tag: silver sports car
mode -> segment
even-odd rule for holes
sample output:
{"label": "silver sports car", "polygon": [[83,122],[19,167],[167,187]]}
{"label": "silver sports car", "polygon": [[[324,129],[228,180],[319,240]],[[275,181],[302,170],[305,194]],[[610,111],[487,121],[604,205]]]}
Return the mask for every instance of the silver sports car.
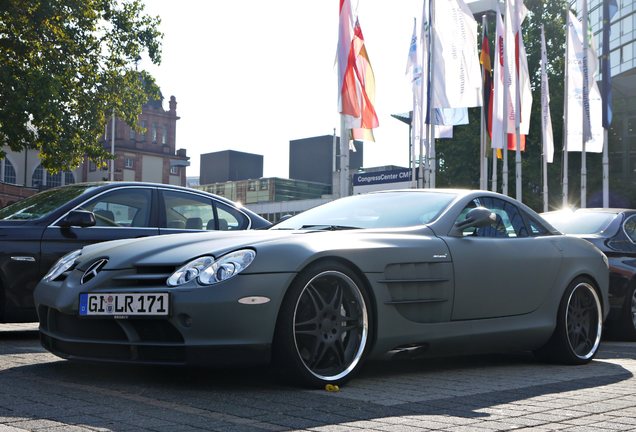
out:
{"label": "silver sports car", "polygon": [[111,241],[84,247],[61,258],[38,285],[35,294],[43,347],[61,357],[76,360],[185,365],[232,365],[270,361],[294,381],[311,386],[341,383],[351,378],[367,359],[394,350],[426,350],[432,354],[456,354],[516,350],[532,351],[543,358],[567,364],[587,364],[595,355],[600,344],[602,324],[608,312],[608,264],[605,255],[586,240],[562,235],[529,208],[505,196],[485,191],[439,190],[411,190],[372,193],[340,199],[297,215],[261,231],[195,233]]}

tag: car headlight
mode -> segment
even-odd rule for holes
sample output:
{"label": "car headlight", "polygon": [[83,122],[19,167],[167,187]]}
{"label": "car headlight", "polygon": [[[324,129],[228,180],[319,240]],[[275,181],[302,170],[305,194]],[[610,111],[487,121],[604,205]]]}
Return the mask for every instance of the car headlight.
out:
{"label": "car headlight", "polygon": [[214,257],[210,256],[206,256],[200,257],[186,264],[173,273],[167,280],[167,286],[177,286],[182,285],[196,278],[200,284],[207,285],[211,285],[229,279],[238,274],[250,265],[255,258],[256,252],[250,249],[245,249],[226,254],[215,261]]}
{"label": "car headlight", "polygon": [[53,281],[69,269],[75,264],[76,260],[81,254],[81,249],[79,249],[68,253],[59,259],[51,268],[48,272],[43,278],[43,281],[49,282]]}

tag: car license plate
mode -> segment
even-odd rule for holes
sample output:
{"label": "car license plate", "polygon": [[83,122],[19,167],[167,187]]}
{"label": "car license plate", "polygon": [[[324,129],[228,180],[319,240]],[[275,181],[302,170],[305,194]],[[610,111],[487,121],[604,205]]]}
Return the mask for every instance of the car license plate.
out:
{"label": "car license plate", "polygon": [[129,317],[133,316],[138,317],[167,316],[169,313],[169,293],[80,293],[79,312],[79,316],[96,316]]}

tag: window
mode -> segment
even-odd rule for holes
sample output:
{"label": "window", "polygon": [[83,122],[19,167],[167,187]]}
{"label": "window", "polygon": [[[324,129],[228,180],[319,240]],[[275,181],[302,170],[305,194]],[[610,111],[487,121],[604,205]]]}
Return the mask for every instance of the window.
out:
{"label": "window", "polygon": [[50,188],[68,184],[72,184],[76,182],[73,173],[69,171],[62,172],[58,172],[54,174],[50,173],[43,168],[40,164],[35,170],[32,176],[32,187],[39,188]]}
{"label": "window", "polygon": [[3,181],[6,183],[13,184],[17,184],[17,178],[15,169],[11,162],[7,159],[5,159],[1,162],[4,163],[4,174]]}
{"label": "window", "polygon": [[193,230],[212,229],[216,225],[212,201],[208,198],[196,194],[163,190],[162,193],[164,199],[166,222],[161,226],[174,229],[189,229]]}
{"label": "window", "polygon": [[157,123],[153,123],[152,125],[151,134],[152,142],[155,143],[157,142]]}
{"label": "window", "polygon": [[636,243],[636,215],[632,215],[626,219],[623,225],[623,229],[628,238],[634,243]]}
{"label": "window", "polygon": [[164,126],[163,124],[162,129],[161,143],[164,145],[168,143],[168,128],[165,124]]}
{"label": "window", "polygon": [[219,225],[218,230],[235,230],[246,229],[249,223],[247,217],[242,213],[235,209],[225,205],[221,203],[217,203],[217,210]]}
{"label": "window", "polygon": [[95,213],[96,221],[96,226],[117,227],[149,227],[151,198],[151,190],[144,188],[123,188],[103,194],[83,206],[82,209],[91,211]]}
{"label": "window", "polygon": [[169,171],[171,175],[179,175],[179,167],[177,166],[171,166]]}
{"label": "window", "polygon": [[491,237],[503,238],[528,237],[528,229],[522,215],[517,206],[504,200],[492,197],[482,197],[476,199],[462,211],[458,221],[464,221],[469,211],[477,207],[483,207],[488,209],[496,215],[496,219],[492,225],[478,228],[472,227],[468,228],[463,231],[463,236]]}
{"label": "window", "polygon": [[89,171],[92,172],[96,171],[97,167],[96,168],[96,163],[92,161],[90,161],[89,164]]}
{"label": "window", "polygon": [[135,140],[136,138],[136,134],[135,130],[131,127],[129,133],[129,139],[131,140]]}
{"label": "window", "polygon": [[144,120],[142,120],[140,124],[140,127],[143,129],[142,132],[140,132],[139,136],[141,141],[145,141],[146,139],[146,131],[147,133],[146,126],[146,121]]}
{"label": "window", "polygon": [[128,169],[133,169],[134,167],[134,159],[129,157],[126,157],[124,161],[124,167]]}

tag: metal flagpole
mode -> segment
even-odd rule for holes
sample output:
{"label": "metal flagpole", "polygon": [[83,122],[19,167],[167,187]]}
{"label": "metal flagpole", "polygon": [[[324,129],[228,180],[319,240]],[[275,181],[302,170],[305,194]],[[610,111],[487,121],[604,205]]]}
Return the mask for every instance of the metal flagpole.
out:
{"label": "metal flagpole", "polygon": [[[521,106],[520,83],[520,75],[518,66],[515,66],[515,72],[516,76],[515,85],[515,138],[516,150],[515,159],[516,167],[515,171],[516,181],[516,199],[520,202],[522,202],[522,174],[521,151],[520,124],[520,110]],[[520,22],[516,34],[514,34],[515,42],[515,56],[520,56],[520,51],[519,47],[521,35],[521,24]],[[513,4],[514,6],[514,14],[518,17],[519,0],[515,0]],[[515,65],[518,65],[517,58],[515,58]]]}
{"label": "metal flagpole", "polygon": [[349,131],[346,126],[344,115],[341,115],[341,125],[340,148],[340,197],[345,197],[349,195]]}
{"label": "metal flagpole", "polygon": [[492,187],[491,191],[497,192],[497,181],[498,183],[497,174],[497,150],[493,148],[492,151]]}
{"label": "metal flagpole", "polygon": [[589,73],[588,66],[588,51],[589,47],[588,34],[588,25],[587,21],[588,17],[588,13],[587,0],[582,0],[582,27],[583,49],[583,130],[582,139],[581,162],[581,195],[580,208],[586,208],[586,184],[587,180],[586,157],[586,148],[587,130],[591,135],[591,128],[589,116],[589,86],[588,77]]}
{"label": "metal flagpole", "polygon": [[[435,139],[432,125],[428,124],[427,127],[427,140],[428,147],[427,156],[430,174],[428,187],[435,188],[436,161],[435,150]],[[434,74],[430,71],[430,66],[434,64],[435,58],[434,46],[432,43],[432,37],[429,37],[430,48],[429,57],[429,75],[430,77],[428,93],[431,94],[431,89],[434,85],[435,78]],[[435,22],[435,0],[430,0],[429,21],[430,34],[433,35],[432,28]],[[432,98],[427,102],[427,107],[429,123],[432,123],[433,115]]]}
{"label": "metal flagpole", "polygon": [[571,37],[570,28],[571,25],[570,20],[570,15],[567,11],[567,7],[566,6],[567,23],[566,43],[565,58],[566,56],[564,79],[564,99],[563,122],[563,169],[562,192],[562,207],[564,208],[568,207],[568,144],[567,134],[568,114],[568,108],[569,104],[568,97],[568,87],[569,65],[569,38]]}
{"label": "metal flagpole", "polygon": [[114,181],[115,159],[114,160],[115,152],[115,121],[116,123],[115,115],[115,111],[113,108],[112,112],[111,135],[111,154],[113,157],[110,162],[110,174],[109,172],[110,181]]}
{"label": "metal flagpole", "polygon": [[[484,104],[482,102],[481,113],[481,127],[480,150],[480,189],[487,190],[487,162],[486,153],[487,119],[488,114],[484,108]],[[486,31],[487,22],[485,13],[482,17],[482,45],[484,42],[484,35]],[[487,72],[484,65],[482,63],[482,83],[485,81],[484,78]],[[485,96],[486,90],[485,87],[482,91]],[[484,47],[482,46],[481,50],[483,51]]]}
{"label": "metal flagpole", "polygon": [[[549,196],[548,189],[547,156],[546,149],[546,130],[544,114],[544,110],[550,108],[546,108],[548,95],[545,86],[547,82],[547,57],[545,41],[544,27],[542,23],[541,28],[541,46],[542,54],[541,58],[542,78],[542,95],[541,99],[542,109],[542,165],[543,191],[543,211],[546,212],[549,210],[548,205],[548,200]],[[546,83],[543,79],[545,73]]]}

